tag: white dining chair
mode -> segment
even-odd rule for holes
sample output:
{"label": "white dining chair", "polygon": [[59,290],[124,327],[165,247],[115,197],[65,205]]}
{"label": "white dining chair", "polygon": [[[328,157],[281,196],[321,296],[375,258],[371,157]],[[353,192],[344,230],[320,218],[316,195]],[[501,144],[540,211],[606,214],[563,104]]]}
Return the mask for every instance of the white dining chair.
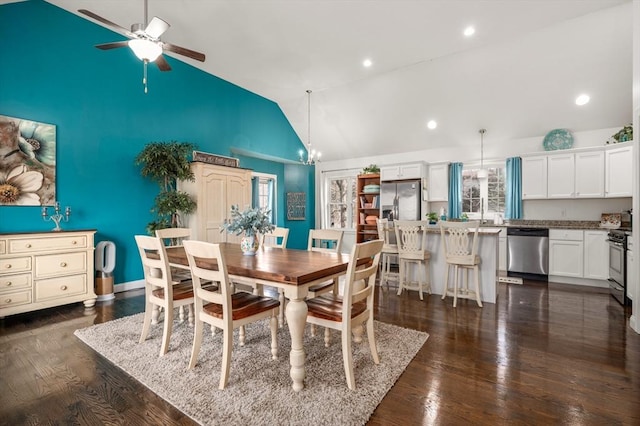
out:
{"label": "white dining chair", "polygon": [[[335,293],[329,293],[307,300],[308,313],[307,322],[313,325],[323,326],[327,330],[332,329],[341,331],[342,351],[344,368],[348,388],[352,390],[356,389],[352,352],[352,331],[366,324],[367,337],[372,357],[375,364],[379,364],[379,357],[377,352],[374,329],[374,303],[375,283],[382,248],[384,243],[381,239],[357,244],[352,248],[349,265],[347,270],[343,298]],[[330,332],[325,332],[325,347],[330,344]],[[366,266],[358,266],[358,262],[362,259],[370,260]]]}
{"label": "white dining chair", "polygon": [[[446,264],[442,300],[449,296],[453,296],[453,307],[456,307],[458,298],[475,299],[479,307],[482,307],[479,282],[479,266],[482,260],[478,254],[478,236],[480,221],[460,222],[440,222],[442,253],[445,257]],[[474,290],[468,288],[468,274],[473,271]],[[451,286],[449,285],[450,271],[453,267],[453,281]]]}
{"label": "white dining chair", "polygon": [[381,286],[384,281],[387,285],[387,289],[389,289],[389,279],[392,277],[397,280],[399,274],[395,272],[391,272],[391,261],[393,257],[397,257],[398,253],[398,244],[391,244],[390,239],[391,232],[388,219],[377,219],[376,221],[378,234],[378,238],[384,240],[384,245],[382,250],[380,266],[381,270],[379,281]]}
{"label": "white dining chair", "polygon": [[[276,227],[271,233],[260,235],[260,247],[286,248],[289,234],[289,228]],[[280,304],[280,311],[278,317],[279,327],[283,327],[285,322],[285,304],[286,302],[283,289],[277,288]]]}
{"label": "white dining chair", "polygon": [[[189,366],[190,370],[196,365],[203,337],[203,323],[207,323],[223,331],[223,346],[219,389],[224,389],[228,382],[233,344],[233,329],[240,328],[239,345],[244,347],[245,341],[244,326],[265,319],[270,319],[271,340],[271,355],[273,360],[277,359],[277,330],[278,326],[277,315],[280,304],[278,300],[243,292],[233,293],[232,286],[229,279],[225,260],[218,244],[190,240],[184,241],[184,245],[193,279],[195,314],[195,333]],[[211,291],[203,287],[203,282],[209,281],[218,283],[219,291]],[[196,258],[201,262],[208,262],[216,265],[216,270],[202,267],[196,263]]]}
{"label": "white dining chair", "polygon": [[[307,251],[331,253],[340,253],[344,234],[343,230],[331,229],[312,229],[309,231]],[[339,281],[336,277],[336,279],[311,286],[309,289],[308,298],[318,297],[318,295],[333,291],[338,295],[339,289]]]}
{"label": "white dining chair", "polygon": [[135,239],[139,251],[144,273],[145,297],[145,312],[143,322],[143,327],[139,342],[144,342],[148,336],[152,322],[157,324],[158,320],[159,307],[164,311],[164,321],[162,341],[160,352],[161,357],[168,351],[170,338],[172,333],[174,308],[188,305],[188,322],[193,325],[193,306],[194,300],[193,289],[191,281],[178,282],[173,280],[167,259],[164,245],[160,238],[136,234]]}

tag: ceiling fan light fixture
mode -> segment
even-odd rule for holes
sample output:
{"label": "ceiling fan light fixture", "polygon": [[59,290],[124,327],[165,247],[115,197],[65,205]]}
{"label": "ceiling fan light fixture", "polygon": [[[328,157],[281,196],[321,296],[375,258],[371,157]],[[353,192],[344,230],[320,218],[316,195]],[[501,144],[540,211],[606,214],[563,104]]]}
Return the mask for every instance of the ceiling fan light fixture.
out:
{"label": "ceiling fan light fixture", "polygon": [[145,60],[149,62],[154,62],[162,53],[162,47],[158,44],[152,41],[143,39],[133,39],[128,41],[128,45],[137,57],[141,60]]}

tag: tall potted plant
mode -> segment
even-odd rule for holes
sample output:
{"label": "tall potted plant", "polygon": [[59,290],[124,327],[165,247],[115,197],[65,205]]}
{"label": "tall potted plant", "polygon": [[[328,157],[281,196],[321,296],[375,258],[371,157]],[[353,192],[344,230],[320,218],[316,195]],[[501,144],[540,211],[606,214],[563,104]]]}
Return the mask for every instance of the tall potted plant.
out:
{"label": "tall potted plant", "polygon": [[159,184],[160,191],[155,200],[151,213],[156,215],[155,219],[147,225],[147,230],[151,235],[158,229],[183,226],[180,214],[190,214],[196,209],[196,202],[185,192],[177,191],[177,180],[187,180],[194,181],[194,176],[189,164],[189,155],[196,147],[193,143],[185,142],[169,141],[171,142],[152,142],[146,145],[135,159],[135,165],[141,165],[141,176],[150,178]]}

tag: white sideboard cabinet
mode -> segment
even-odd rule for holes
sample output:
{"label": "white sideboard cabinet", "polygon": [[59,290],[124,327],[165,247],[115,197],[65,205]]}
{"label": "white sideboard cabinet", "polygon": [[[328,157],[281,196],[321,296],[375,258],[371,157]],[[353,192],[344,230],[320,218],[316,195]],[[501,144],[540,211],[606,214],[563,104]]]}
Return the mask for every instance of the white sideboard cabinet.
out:
{"label": "white sideboard cabinet", "polygon": [[93,307],[97,298],[94,289],[94,238],[95,230],[44,232],[0,234],[0,317],[78,302],[83,302],[86,307]]}

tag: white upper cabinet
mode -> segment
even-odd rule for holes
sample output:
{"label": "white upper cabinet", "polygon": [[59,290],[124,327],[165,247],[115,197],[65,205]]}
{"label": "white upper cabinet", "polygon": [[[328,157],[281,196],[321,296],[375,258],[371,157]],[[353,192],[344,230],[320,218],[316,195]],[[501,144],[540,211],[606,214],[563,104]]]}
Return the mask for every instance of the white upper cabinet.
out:
{"label": "white upper cabinet", "polygon": [[547,184],[548,190],[548,198],[600,198],[604,196],[604,151],[590,151],[575,153],[552,154],[548,156],[548,180]]}
{"label": "white upper cabinet", "polygon": [[575,198],[599,198],[604,197],[605,189],[605,163],[603,151],[588,151],[575,154]]}
{"label": "white upper cabinet", "polygon": [[573,153],[563,154],[549,155],[547,158],[547,198],[573,198],[575,190],[575,158]]}
{"label": "white upper cabinet", "polygon": [[428,184],[429,190],[429,201],[448,201],[448,163],[443,163],[441,164],[433,164],[429,165],[429,180]]}
{"label": "white upper cabinet", "polygon": [[419,179],[423,178],[422,173],[423,164],[421,163],[408,164],[393,166],[384,166],[380,168],[380,180],[383,181],[404,180],[411,179]]}
{"label": "white upper cabinet", "polygon": [[542,155],[540,156],[522,157],[522,199],[547,199],[547,155]]}
{"label": "white upper cabinet", "polygon": [[632,167],[632,142],[626,142],[622,148],[609,149],[605,151],[605,170],[606,174],[605,185],[605,197],[632,197],[632,191],[633,172]]}

